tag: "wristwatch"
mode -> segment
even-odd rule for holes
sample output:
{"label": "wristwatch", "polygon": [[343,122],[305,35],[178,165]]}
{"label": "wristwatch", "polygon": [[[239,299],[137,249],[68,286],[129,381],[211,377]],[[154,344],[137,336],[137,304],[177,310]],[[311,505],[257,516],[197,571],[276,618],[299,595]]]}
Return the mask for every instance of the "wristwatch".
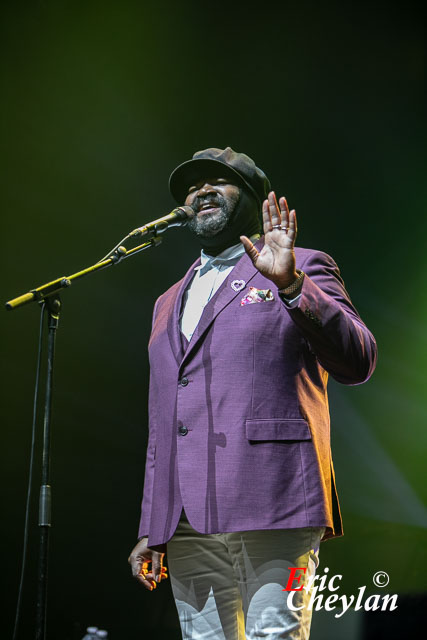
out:
{"label": "wristwatch", "polygon": [[305,274],[302,270],[296,269],[297,274],[298,272],[298,276],[297,278],[292,284],[287,287],[283,289],[279,290],[279,293],[285,296],[288,296],[296,292],[302,285],[304,278]]}

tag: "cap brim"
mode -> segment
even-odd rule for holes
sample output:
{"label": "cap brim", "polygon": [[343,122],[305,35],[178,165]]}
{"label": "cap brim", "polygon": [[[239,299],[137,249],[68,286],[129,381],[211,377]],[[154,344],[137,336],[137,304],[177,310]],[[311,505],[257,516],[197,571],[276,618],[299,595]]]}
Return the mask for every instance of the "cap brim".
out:
{"label": "cap brim", "polygon": [[188,189],[195,183],[202,178],[206,178],[231,177],[239,184],[246,187],[259,199],[257,194],[241,175],[240,173],[228,165],[220,161],[208,158],[200,158],[187,161],[178,166],[171,174],[169,180],[169,189],[173,197],[178,204],[182,204],[185,200],[188,194]]}

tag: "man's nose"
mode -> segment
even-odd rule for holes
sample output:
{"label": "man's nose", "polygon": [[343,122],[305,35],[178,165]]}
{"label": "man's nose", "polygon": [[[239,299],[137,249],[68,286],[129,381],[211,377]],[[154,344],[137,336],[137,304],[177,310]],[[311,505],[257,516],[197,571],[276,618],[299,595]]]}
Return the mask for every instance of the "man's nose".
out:
{"label": "man's nose", "polygon": [[198,195],[199,197],[204,196],[210,193],[214,193],[215,191],[213,185],[208,182],[205,182],[198,190]]}

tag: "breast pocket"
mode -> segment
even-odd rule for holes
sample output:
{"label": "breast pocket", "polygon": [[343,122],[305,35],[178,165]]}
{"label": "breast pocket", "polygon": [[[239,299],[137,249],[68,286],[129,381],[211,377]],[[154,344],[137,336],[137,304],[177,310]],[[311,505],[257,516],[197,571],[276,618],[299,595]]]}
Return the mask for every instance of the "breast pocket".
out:
{"label": "breast pocket", "polygon": [[240,306],[240,314],[261,313],[270,312],[272,311],[278,313],[278,306],[276,301],[262,301],[264,302],[248,303]]}

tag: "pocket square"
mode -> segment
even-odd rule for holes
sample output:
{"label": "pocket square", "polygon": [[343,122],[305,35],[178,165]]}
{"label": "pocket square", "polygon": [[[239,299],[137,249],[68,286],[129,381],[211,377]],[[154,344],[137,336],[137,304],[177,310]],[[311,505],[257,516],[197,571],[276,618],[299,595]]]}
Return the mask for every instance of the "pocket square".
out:
{"label": "pocket square", "polygon": [[249,287],[249,293],[242,298],[240,304],[242,306],[255,303],[274,301],[274,295],[270,289],[263,290],[261,289],[257,289],[253,287]]}

